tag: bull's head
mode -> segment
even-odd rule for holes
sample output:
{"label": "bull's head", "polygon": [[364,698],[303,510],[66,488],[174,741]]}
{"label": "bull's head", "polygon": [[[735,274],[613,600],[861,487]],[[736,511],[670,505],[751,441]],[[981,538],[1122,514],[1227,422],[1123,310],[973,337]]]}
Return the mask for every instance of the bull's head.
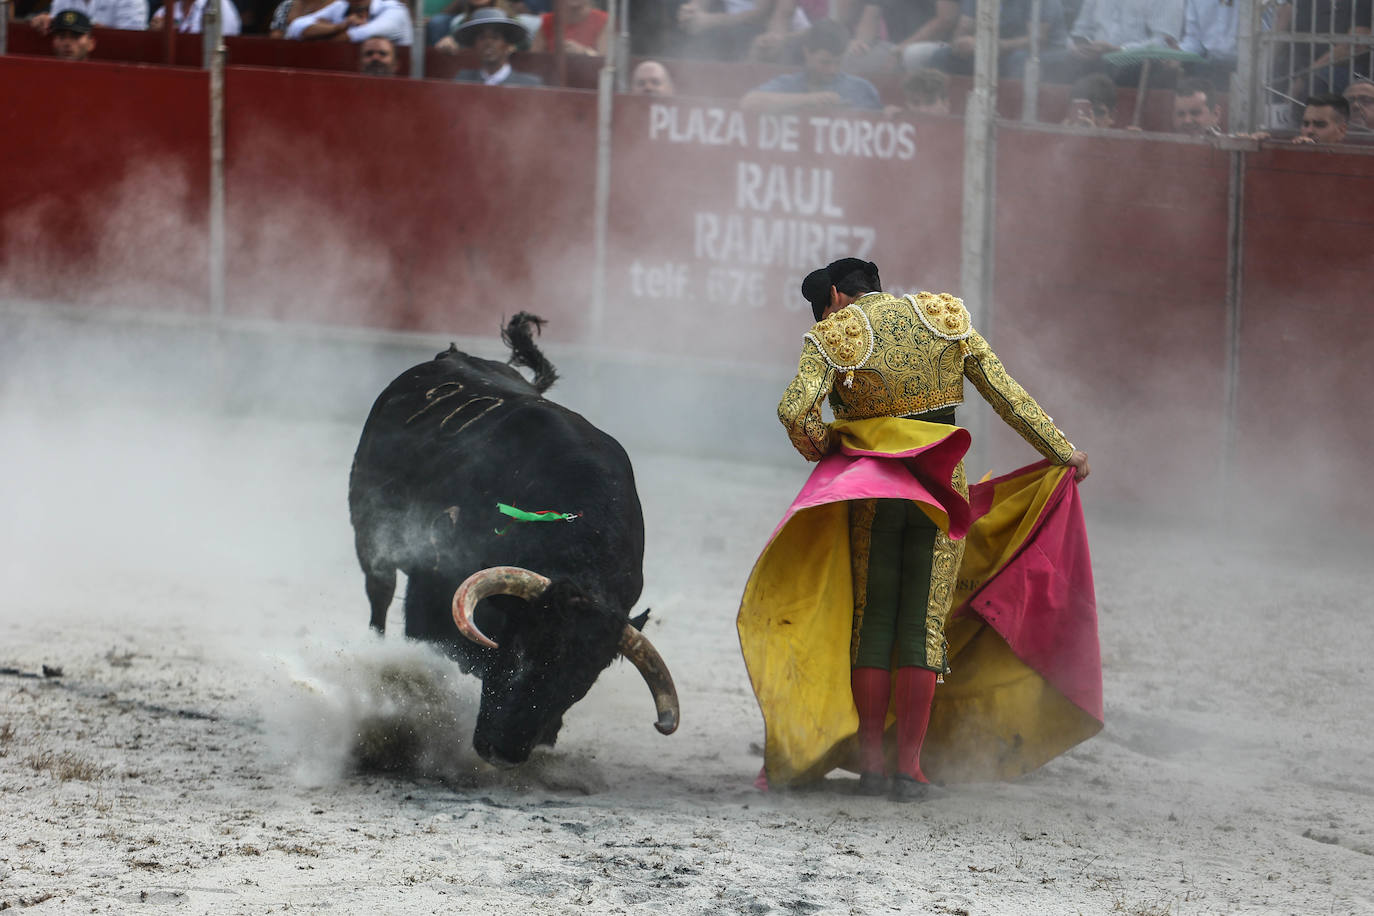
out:
{"label": "bull's head", "polygon": [[[452,605],[454,621],[467,638],[497,653],[483,680],[481,703],[473,741],[477,752],[491,763],[514,764],[525,762],[535,744],[552,741],[566,711],[589,691],[596,678],[620,654],[634,664],[651,688],[658,716],[655,726],[664,735],[676,730],[679,718],[678,700],[670,673],[651,643],[634,624],[606,609],[571,583],[553,583],[546,577],[518,567],[494,567],[474,573],[456,590]],[[480,631],[474,621],[475,607],[485,597],[508,594],[524,599],[499,646]]]}

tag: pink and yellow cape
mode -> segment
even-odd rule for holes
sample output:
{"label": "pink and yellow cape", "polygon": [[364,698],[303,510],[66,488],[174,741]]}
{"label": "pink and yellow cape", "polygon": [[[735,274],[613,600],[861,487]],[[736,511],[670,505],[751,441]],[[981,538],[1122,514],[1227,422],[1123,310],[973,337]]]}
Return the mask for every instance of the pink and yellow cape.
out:
{"label": "pink and yellow cape", "polygon": [[[965,537],[966,547],[946,633],[951,671],[937,689],[922,757],[923,771],[935,782],[1013,780],[1100,731],[1102,724],[1101,669],[1091,565],[1081,507],[1071,469],[1043,461],[972,486],[967,500],[949,483],[970,442],[968,433],[959,427],[881,418],[833,424],[840,447],[822,459],[774,532],[755,565],[744,592],[737,623],[744,658],[766,723],[765,768],[771,786],[817,781],[834,768],[856,769],[857,716],[850,689],[850,644],[853,610],[848,513],[848,501],[875,498],[910,498],[954,538]],[[889,712],[889,752],[894,719]]]}

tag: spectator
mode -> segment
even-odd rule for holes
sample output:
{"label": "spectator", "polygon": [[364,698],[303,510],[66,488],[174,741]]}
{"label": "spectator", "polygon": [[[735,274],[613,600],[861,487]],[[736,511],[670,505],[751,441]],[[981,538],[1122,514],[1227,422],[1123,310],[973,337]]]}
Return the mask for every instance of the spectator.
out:
{"label": "spectator", "polygon": [[528,36],[527,30],[520,22],[506,17],[499,9],[489,7],[473,12],[459,27],[455,36],[459,46],[475,48],[479,59],[479,69],[461,69],[455,77],[455,81],[481,83],[490,86],[542,86],[542,80],[536,75],[512,70],[509,61],[518,44]]}
{"label": "spectator", "polygon": [[1070,88],[1070,112],[1061,123],[1065,126],[1082,127],[1096,129],[1110,129],[1115,125],[1117,101],[1117,87],[1111,78],[1099,72],[1080,77]]}
{"label": "spectator", "polygon": [[365,39],[360,46],[360,73],[377,76],[393,76],[397,74],[398,66],[395,43],[388,37],[379,35]]}
{"label": "spectator", "polygon": [[782,75],[746,93],[740,104],[742,109],[755,112],[776,113],[846,107],[876,111],[883,109],[876,88],[867,80],[840,72],[840,62],[848,44],[849,37],[845,27],[833,19],[823,19],[810,27],[803,39],[803,67],[800,72]]}
{"label": "spectator", "polygon": [[[532,37],[537,35],[541,26],[541,16],[516,11],[517,4],[508,0],[457,0],[445,9],[449,11],[427,23],[427,40],[433,41],[436,50],[455,55],[461,50],[454,36],[458,28],[479,9],[496,8],[508,18],[516,20],[526,28],[526,36],[516,47],[517,51],[530,50]],[[434,33],[442,36],[435,40]]]}
{"label": "spectator", "polygon": [[[905,4],[897,0],[888,0],[884,7],[886,24],[893,35],[907,34],[895,46],[904,68],[909,72],[929,68],[933,55],[941,48],[952,42],[961,17],[961,3],[957,0],[933,0],[920,4]],[[924,15],[914,19],[911,14],[922,6]]]}
{"label": "spectator", "polygon": [[1338,144],[1344,141],[1350,116],[1350,106],[1342,96],[1331,94],[1311,97],[1307,101],[1301,123],[1301,129],[1299,135],[1293,139],[1293,143],[1322,144]]}
{"label": "spectator", "polygon": [[[720,10],[712,9],[716,0],[687,0],[678,8],[676,25],[681,35],[681,51],[685,56],[709,59],[738,61],[745,57],[755,39],[765,32],[777,11],[780,16],[790,9],[789,23],[799,16],[802,24],[806,19],[792,0],[719,0]],[[781,2],[786,9],[776,10]]]}
{"label": "spectator", "polygon": [[1343,95],[1350,108],[1350,125],[1367,130],[1374,130],[1374,81],[1363,78],[1357,78],[1350,83]]}
{"label": "spectator", "polygon": [[433,45],[450,33],[453,23],[452,18],[465,7],[465,0],[423,0],[420,7],[420,15],[425,24],[425,43],[427,47]]}
{"label": "spectator", "polygon": [[[178,32],[199,34],[203,31],[202,25],[207,0],[192,0],[189,4],[182,0],[178,0],[172,5],[174,23]],[[241,30],[241,22],[237,9],[232,0],[220,0],[221,35],[238,35]],[[155,31],[162,29],[164,7],[158,7],[153,13],[147,28]]]}
{"label": "spectator", "polygon": [[1174,91],[1173,128],[1175,133],[1197,136],[1213,136],[1221,134],[1221,106],[1211,86],[1203,80],[1187,79],[1179,82]]}
{"label": "spectator", "polygon": [[1180,49],[1197,55],[1205,59],[1205,63],[1196,67],[1193,72],[1205,71],[1211,79],[1218,81],[1235,69],[1237,60],[1238,10],[1233,0],[1185,0],[1183,32],[1179,45]]}
{"label": "spectator", "polygon": [[[755,37],[749,47],[747,59],[754,62],[775,63],[790,66],[800,66],[802,61],[802,40],[812,21],[817,21],[830,15],[831,4],[825,0],[770,0],[771,10],[764,31]],[[835,0],[835,19],[845,26],[850,35],[849,51],[877,39],[877,30],[874,26],[875,17],[866,13],[877,8],[860,0]],[[853,27],[862,17],[864,33],[861,37]],[[846,61],[842,59],[841,70],[847,70]]]}
{"label": "spectator", "polygon": [[[1371,0],[1295,0],[1280,7],[1274,31],[1296,33],[1287,70],[1294,75],[1287,82],[1287,94],[1293,98],[1342,92],[1349,81],[1352,67],[1358,72],[1369,73],[1369,54],[1359,52],[1357,60],[1351,62],[1352,46],[1347,44],[1323,45],[1301,40],[1302,34],[1352,34],[1368,36],[1371,31]],[[1285,72],[1284,64],[1280,62],[1280,71]]]}
{"label": "spectator", "polygon": [[68,9],[56,14],[51,23],[52,46],[55,57],[65,60],[86,60],[95,46],[95,40],[91,33],[92,26],[91,21],[85,13],[72,9]]}
{"label": "spectator", "polygon": [[903,80],[902,89],[904,104],[900,106],[889,106],[885,111],[890,116],[911,113],[949,115],[950,111],[948,93],[948,78],[946,74],[932,68],[924,68],[912,72]]}
{"label": "spectator", "polygon": [[646,60],[637,65],[632,74],[631,89],[633,94],[666,97],[675,95],[675,87],[670,73],[662,63],[652,60]]}
{"label": "spectator", "polygon": [[287,27],[298,18],[317,12],[334,0],[283,0],[275,8],[269,23],[269,37],[276,39],[284,39]]}
{"label": "spectator", "polygon": [[[1030,0],[1004,0],[1000,6],[998,28],[999,78],[1020,79],[1029,55],[1030,37],[1029,25],[1031,10]],[[951,42],[936,49],[929,59],[930,65],[946,72],[961,75],[972,75],[974,65],[976,0],[962,0],[960,18]],[[1064,18],[1060,0],[1041,0],[1040,44],[1041,50],[1064,44]]]}
{"label": "spectator", "polygon": [[[802,57],[801,42],[810,24],[828,16],[841,23],[848,31],[850,39],[840,65],[842,71],[868,79],[886,81],[900,73],[900,58],[889,38],[890,32],[884,7],[874,0],[836,0],[832,3],[821,0],[777,0],[766,32],[756,40],[750,50],[750,59],[800,65]],[[899,8],[905,10],[927,6],[931,0],[896,0]]]}
{"label": "spectator", "polygon": [[1122,67],[1109,67],[1103,59],[1105,55],[1119,51],[1138,51],[1150,48],[1176,48],[1183,33],[1183,0],[1085,0],[1073,24],[1066,49],[1045,56],[1042,69],[1047,78],[1068,81],[1090,72],[1108,72],[1120,84],[1134,84],[1139,76],[1139,64]]}
{"label": "spectator", "polygon": [[[48,11],[35,14],[28,19],[29,23],[42,34],[48,34],[52,19],[67,10],[74,10],[87,17],[89,26],[133,30],[145,30],[148,19],[148,0],[54,0]],[[91,37],[92,48],[95,39]]]}
{"label": "spectator", "polygon": [[845,72],[871,79],[885,79],[897,73],[899,63],[889,38],[883,9],[878,3],[865,0],[836,1],[836,17],[850,31],[851,39],[841,64]]}
{"label": "spectator", "polygon": [[335,0],[329,4],[310,14],[297,18],[289,24],[286,30],[286,38],[296,40],[323,40],[361,42],[376,35],[390,38],[397,46],[410,46],[413,38],[412,21],[407,6],[396,0]]}
{"label": "spectator", "polygon": [[[606,12],[592,7],[590,0],[565,0],[564,7],[566,17],[563,23],[563,40],[565,53],[569,54],[604,57],[609,36],[606,27],[608,16]],[[554,13],[545,13],[541,18],[540,28],[533,40],[531,50],[538,52],[552,51]]]}

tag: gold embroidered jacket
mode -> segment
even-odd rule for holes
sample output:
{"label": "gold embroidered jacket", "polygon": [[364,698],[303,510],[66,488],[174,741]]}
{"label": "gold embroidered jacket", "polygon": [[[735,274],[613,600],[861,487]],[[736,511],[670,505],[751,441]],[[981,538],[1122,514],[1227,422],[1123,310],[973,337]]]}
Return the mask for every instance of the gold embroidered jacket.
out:
{"label": "gold embroidered jacket", "polygon": [[985,340],[972,328],[970,318],[961,300],[949,294],[922,293],[901,298],[875,291],[815,324],[805,336],[797,374],[785,391],[777,412],[797,450],[810,461],[818,461],[831,447],[829,426],[821,416],[821,404],[829,395],[836,419],[864,419],[882,416],[905,416],[948,411],[963,402],[963,377],[967,377],[1001,417],[1043,456],[1063,464],[1072,456],[1073,447],[1032,397],[1008,374]]}

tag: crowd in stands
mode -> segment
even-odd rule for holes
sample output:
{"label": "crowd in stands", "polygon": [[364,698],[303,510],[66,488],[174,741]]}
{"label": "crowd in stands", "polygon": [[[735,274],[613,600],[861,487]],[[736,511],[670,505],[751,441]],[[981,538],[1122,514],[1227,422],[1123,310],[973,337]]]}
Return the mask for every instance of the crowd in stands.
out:
{"label": "crowd in stands", "polygon": [[[775,65],[791,69],[744,93],[743,108],[769,112],[841,108],[885,110],[874,83],[902,87],[903,104],[886,106],[887,113],[948,111],[946,79],[973,73],[977,0],[626,0],[632,54],[653,59],[635,68],[632,91],[658,95],[674,94],[673,60],[682,58]],[[1020,79],[1033,50],[1038,50],[1040,80],[1071,85],[1067,125],[1102,130],[1119,124],[1116,89],[1141,85],[1176,90],[1175,130],[1204,136],[1224,131],[1223,97],[1236,66],[1239,7],[1231,0],[1040,0],[1039,20],[1032,23],[1032,0],[1001,0],[997,34],[998,72],[1002,79]],[[1302,35],[1370,35],[1372,0],[1260,0],[1265,28],[1294,34],[1295,42],[1278,44],[1268,77],[1270,95],[1291,102],[1298,141],[1337,142],[1349,127],[1366,132],[1374,115],[1370,46],[1302,40]],[[472,52],[480,64],[460,71],[456,79],[490,85],[538,86],[540,78],[519,69],[518,51],[550,52],[557,33],[567,55],[603,57],[612,38],[602,0],[563,0],[556,28],[552,0],[422,0],[424,41],[437,53]],[[220,0],[224,34],[262,34],[287,40],[351,42],[370,49],[358,59],[361,72],[396,72],[396,48],[410,46],[416,35],[410,5],[402,0],[236,0]],[[90,25],[124,29],[161,28],[165,9],[143,0],[15,0],[11,14],[54,36],[54,52],[63,57],[85,57],[95,49]],[[201,31],[207,0],[172,0],[169,8],[178,31]]]}

